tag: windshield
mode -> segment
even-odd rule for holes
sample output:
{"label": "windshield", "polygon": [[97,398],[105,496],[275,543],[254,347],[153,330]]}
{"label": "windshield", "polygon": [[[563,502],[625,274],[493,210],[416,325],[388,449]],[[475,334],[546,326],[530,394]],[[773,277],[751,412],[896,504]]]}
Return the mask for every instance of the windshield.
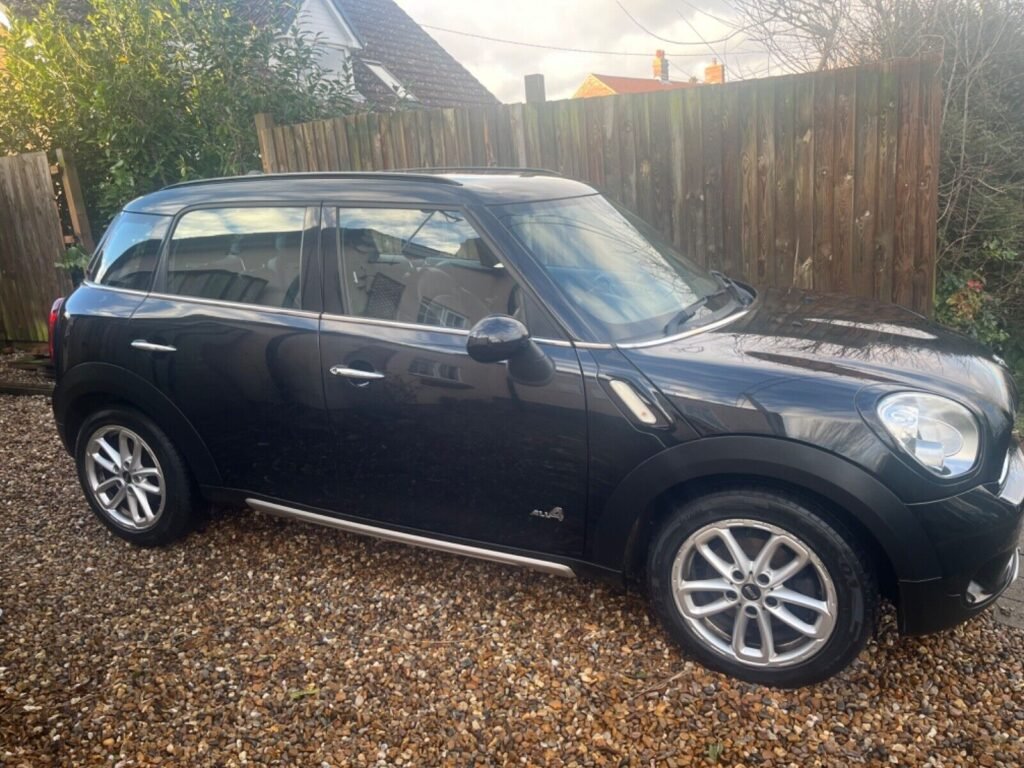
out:
{"label": "windshield", "polygon": [[722,282],[675,251],[652,228],[616,207],[600,194],[568,199],[496,206],[494,210],[503,224],[533,256],[585,319],[605,340],[617,342],[650,338],[677,332],[683,326],[694,327],[733,311],[739,303]]}

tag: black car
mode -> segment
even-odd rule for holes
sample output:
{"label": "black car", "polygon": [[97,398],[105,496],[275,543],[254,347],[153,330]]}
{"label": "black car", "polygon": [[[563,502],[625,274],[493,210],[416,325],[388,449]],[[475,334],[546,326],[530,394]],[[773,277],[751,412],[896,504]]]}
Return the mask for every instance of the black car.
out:
{"label": "black car", "polygon": [[689,262],[641,222],[584,184],[540,172],[465,172],[256,176],[176,185],[129,203],[107,230],[81,287],[55,308],[51,321],[58,382],[53,400],[56,422],[93,510],[115,534],[141,545],[163,545],[183,535],[205,504],[235,504],[360,533],[569,576],[583,573],[643,586],[670,635],[703,664],[748,680],[789,687],[824,679],[849,665],[874,629],[882,596],[897,604],[900,631],[916,635],[952,626],[988,607],[1017,575],[1024,480],[1024,458],[1011,433],[1018,396],[1006,366],[977,344],[902,308],[861,299],[753,288]]}

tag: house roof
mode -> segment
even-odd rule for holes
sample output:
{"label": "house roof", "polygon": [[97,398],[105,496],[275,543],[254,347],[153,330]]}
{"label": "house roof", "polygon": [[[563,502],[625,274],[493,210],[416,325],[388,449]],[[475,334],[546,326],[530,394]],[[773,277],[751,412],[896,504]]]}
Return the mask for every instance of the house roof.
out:
{"label": "house roof", "polygon": [[396,101],[395,94],[363,62],[370,61],[382,63],[423,105],[432,107],[492,105],[500,103],[484,86],[392,0],[333,0],[364,47],[354,53],[353,73],[356,89],[371,102],[391,104]]}
{"label": "house roof", "polygon": [[[322,0],[334,6],[362,47],[350,50],[355,88],[371,105],[392,106],[400,102],[396,93],[366,66],[366,62],[382,64],[422,106],[433,107],[493,105],[500,103],[482,84],[392,0]],[[303,0],[237,0],[245,13],[255,24],[273,23],[285,27],[289,26],[296,16]]]}
{"label": "house roof", "polygon": [[694,87],[700,84],[695,82],[681,81],[671,81],[665,82],[652,78],[642,78],[607,75],[592,73],[584,81],[574,95],[575,98],[601,95],[645,93]]}

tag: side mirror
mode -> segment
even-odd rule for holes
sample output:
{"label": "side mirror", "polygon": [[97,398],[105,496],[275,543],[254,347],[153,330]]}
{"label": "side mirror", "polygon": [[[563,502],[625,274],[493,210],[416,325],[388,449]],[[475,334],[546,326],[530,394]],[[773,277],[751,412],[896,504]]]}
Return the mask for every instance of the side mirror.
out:
{"label": "side mirror", "polygon": [[509,316],[501,315],[491,315],[480,320],[470,330],[467,345],[467,352],[473,360],[483,363],[493,363],[508,360],[525,350],[531,343],[529,332],[523,323]]}
{"label": "side mirror", "polygon": [[481,363],[495,363],[508,360],[510,373],[514,381],[529,385],[544,385],[552,379],[555,367],[551,360],[530,337],[528,329],[518,320],[506,315],[492,315],[479,320],[470,331],[467,343],[467,352],[472,359]]}

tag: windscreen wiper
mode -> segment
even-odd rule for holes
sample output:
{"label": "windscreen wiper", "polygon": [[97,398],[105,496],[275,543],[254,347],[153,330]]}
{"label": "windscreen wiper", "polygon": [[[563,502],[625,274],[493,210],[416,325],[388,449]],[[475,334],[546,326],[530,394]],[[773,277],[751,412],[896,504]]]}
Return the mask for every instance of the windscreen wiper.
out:
{"label": "windscreen wiper", "polygon": [[664,331],[665,335],[670,335],[675,332],[695,316],[696,312],[709,301],[728,293],[732,293],[733,289],[726,285],[717,291],[711,293],[701,297],[683,308],[666,324]]}

